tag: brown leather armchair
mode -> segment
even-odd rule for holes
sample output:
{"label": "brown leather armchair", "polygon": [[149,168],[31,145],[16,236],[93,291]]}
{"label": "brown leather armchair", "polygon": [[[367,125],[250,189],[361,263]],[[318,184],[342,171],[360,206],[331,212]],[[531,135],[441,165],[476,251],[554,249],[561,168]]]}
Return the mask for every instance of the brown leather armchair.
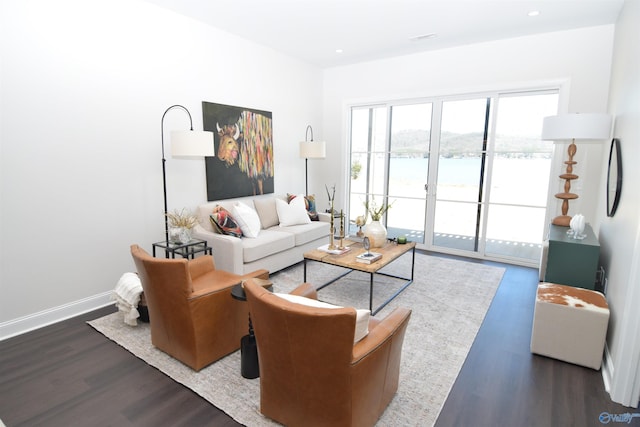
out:
{"label": "brown leather armchair", "polygon": [[267,270],[259,270],[243,276],[215,269],[215,263],[212,256],[202,256],[192,260],[155,258],[137,245],[131,245],[131,252],[141,281],[149,312],[152,344],[161,350],[197,371],[228,354],[239,349],[241,337],[247,333],[248,321],[248,305],[231,297],[231,288],[246,278],[253,277],[268,279],[269,274]]}
{"label": "brown leather armchair", "polygon": [[373,426],[394,396],[398,388],[401,353],[404,336],[411,313],[409,309],[397,308],[382,320],[370,318],[368,335],[354,345],[356,314],[355,308],[316,308],[284,300],[249,280],[244,284],[257,342],[260,368],[260,411],[266,416],[288,426]]}

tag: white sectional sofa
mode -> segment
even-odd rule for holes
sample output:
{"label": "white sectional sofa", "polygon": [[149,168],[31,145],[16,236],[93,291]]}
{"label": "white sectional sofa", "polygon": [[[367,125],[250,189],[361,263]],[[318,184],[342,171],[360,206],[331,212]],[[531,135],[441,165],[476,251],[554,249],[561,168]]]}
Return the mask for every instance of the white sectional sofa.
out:
{"label": "white sectional sofa", "polygon": [[[238,274],[244,274],[259,269],[266,269],[273,273],[303,260],[303,253],[329,242],[330,215],[323,213],[317,214],[320,220],[298,225],[282,226],[276,206],[276,198],[286,201],[288,196],[277,196],[273,194],[208,202],[197,207],[198,224],[194,228],[193,236],[207,241],[212,248],[216,267]],[[217,205],[234,214],[234,206],[239,202],[256,211],[260,220],[260,230],[256,237],[237,237],[216,233],[209,217]]]}

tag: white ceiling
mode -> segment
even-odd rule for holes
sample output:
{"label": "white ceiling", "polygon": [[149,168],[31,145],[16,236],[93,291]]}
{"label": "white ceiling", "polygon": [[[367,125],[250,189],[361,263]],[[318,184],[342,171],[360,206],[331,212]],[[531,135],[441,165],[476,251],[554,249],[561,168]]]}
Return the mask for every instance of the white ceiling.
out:
{"label": "white ceiling", "polygon": [[[328,67],[467,44],[555,31],[614,23],[625,0],[216,0],[145,0],[155,4],[321,67]],[[435,33],[436,37],[412,41],[411,37]],[[540,11],[537,17],[529,17],[528,13],[534,10]],[[343,53],[337,53],[335,49],[342,49]]]}

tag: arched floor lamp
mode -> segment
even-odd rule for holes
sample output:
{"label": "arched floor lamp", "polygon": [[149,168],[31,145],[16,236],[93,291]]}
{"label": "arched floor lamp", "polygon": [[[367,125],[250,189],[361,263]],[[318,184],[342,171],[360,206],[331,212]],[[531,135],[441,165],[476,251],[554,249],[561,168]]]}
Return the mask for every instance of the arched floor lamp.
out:
{"label": "arched floor lamp", "polygon": [[[324,141],[314,142],[313,139],[313,132],[312,128],[309,124],[306,129],[305,140],[299,143],[300,157],[305,159],[305,195],[308,196],[308,159],[324,159],[326,156],[326,145]],[[311,133],[311,137],[310,141],[308,140],[309,132]]]}
{"label": "arched floor lamp", "polygon": [[185,111],[189,117],[190,127],[190,131],[171,131],[171,154],[172,158],[192,159],[215,155],[214,142],[213,133],[208,131],[194,131],[191,115],[187,108],[181,105],[172,105],[163,113],[161,123],[162,161],[163,187],[165,224],[165,238],[167,246],[169,245],[167,190],[166,169],[166,163],[164,143],[164,120],[167,113],[174,108],[179,108]]}

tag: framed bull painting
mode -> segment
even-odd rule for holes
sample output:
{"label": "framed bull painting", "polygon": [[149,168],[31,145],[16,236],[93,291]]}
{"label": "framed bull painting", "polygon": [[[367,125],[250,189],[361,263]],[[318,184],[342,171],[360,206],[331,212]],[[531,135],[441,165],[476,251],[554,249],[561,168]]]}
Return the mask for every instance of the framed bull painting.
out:
{"label": "framed bull painting", "polygon": [[205,158],[206,166],[207,196],[209,201],[271,193],[274,193],[274,185],[272,113],[265,111],[233,106],[203,102],[203,129],[214,133],[216,157]]}

